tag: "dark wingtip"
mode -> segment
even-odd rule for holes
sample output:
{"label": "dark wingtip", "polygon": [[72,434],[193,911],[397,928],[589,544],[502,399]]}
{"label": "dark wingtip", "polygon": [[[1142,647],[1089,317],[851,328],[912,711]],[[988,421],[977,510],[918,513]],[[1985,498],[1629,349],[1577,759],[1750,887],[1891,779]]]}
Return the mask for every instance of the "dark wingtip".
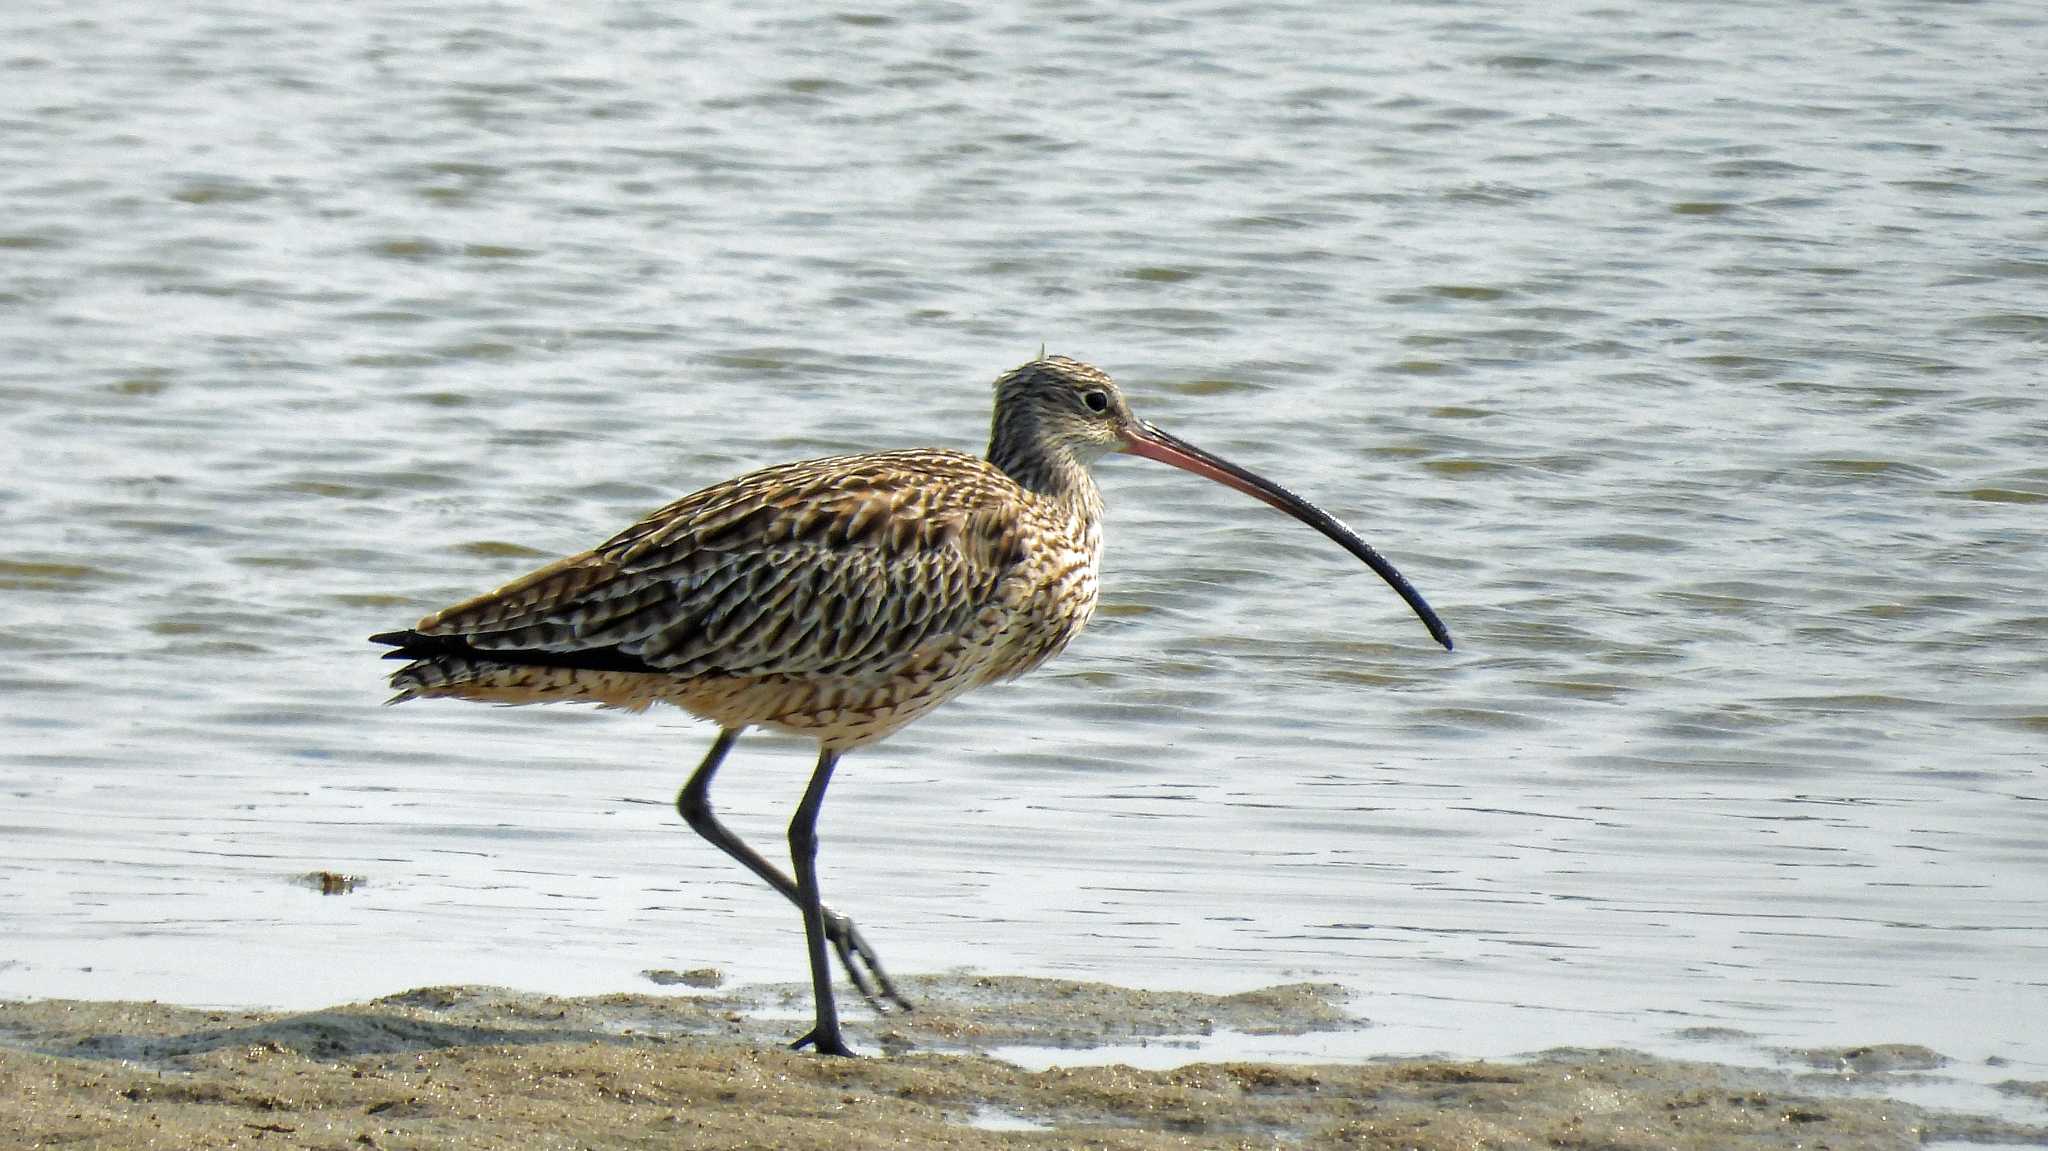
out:
{"label": "dark wingtip", "polygon": [[410,628],[377,634],[369,637],[370,642],[386,645],[393,649],[382,654],[385,659],[420,659],[443,655],[474,655],[474,649],[466,637],[429,635]]}

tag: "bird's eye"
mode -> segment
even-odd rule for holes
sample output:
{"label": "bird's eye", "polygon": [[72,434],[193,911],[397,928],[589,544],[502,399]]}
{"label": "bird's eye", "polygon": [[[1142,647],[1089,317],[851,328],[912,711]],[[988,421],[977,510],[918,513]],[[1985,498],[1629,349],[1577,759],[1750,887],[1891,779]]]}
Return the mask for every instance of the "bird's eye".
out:
{"label": "bird's eye", "polygon": [[1110,405],[1109,397],[1105,392],[1098,390],[1092,390],[1082,394],[1082,401],[1091,412],[1100,413],[1107,411]]}

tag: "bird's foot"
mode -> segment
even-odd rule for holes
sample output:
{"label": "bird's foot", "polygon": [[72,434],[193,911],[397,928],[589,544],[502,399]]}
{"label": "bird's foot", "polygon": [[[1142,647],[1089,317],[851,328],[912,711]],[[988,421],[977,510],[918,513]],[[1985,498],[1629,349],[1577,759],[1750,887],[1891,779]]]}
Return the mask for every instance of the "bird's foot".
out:
{"label": "bird's foot", "polygon": [[815,1026],[812,1030],[790,1044],[791,1050],[800,1050],[808,1046],[814,1048],[819,1055],[847,1057],[856,1057],[856,1053],[846,1044],[836,1027],[822,1037]]}
{"label": "bird's foot", "polygon": [[826,934],[850,980],[873,1010],[885,1016],[893,1010],[909,1013],[914,1007],[901,993],[883,968],[877,955],[847,916],[827,911],[825,917]]}

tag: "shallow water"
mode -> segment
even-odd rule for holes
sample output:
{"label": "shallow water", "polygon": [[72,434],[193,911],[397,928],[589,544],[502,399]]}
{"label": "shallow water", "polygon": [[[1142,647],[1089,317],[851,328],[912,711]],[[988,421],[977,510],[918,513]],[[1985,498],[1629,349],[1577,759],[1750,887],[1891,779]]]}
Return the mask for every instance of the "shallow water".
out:
{"label": "shallow water", "polygon": [[[1460,642],[1444,654],[1377,580],[1308,531],[1228,491],[1134,459],[1100,468],[1111,516],[1103,614],[1051,669],[962,701],[845,765],[825,811],[824,883],[896,969],[974,968],[1225,991],[1298,978],[1346,983],[1386,1051],[1494,1055],[1556,1046],[1925,1044],[1992,1080],[2048,1074],[2048,413],[2040,378],[2048,334],[2048,125],[2036,96],[2048,29],[2031,5],[1617,7],[1045,6],[1008,18],[932,3],[873,12],[375,5],[348,13],[97,3],[0,15],[0,341],[0,922],[0,994],[311,1007],[445,981],[588,993],[638,986],[642,969],[716,966],[754,980],[802,977],[796,916],[678,824],[671,797],[711,734],[686,718],[428,704],[382,709],[384,666],[361,638],[594,542],[679,492],[788,457],[917,444],[980,446],[991,377],[1047,346],[1111,370],[1150,419],[1309,494],[1363,530],[1434,601]],[[741,744],[716,797],[737,828],[773,847],[810,765],[802,743],[757,736]],[[325,898],[294,880],[318,868],[363,875],[355,893]]]}

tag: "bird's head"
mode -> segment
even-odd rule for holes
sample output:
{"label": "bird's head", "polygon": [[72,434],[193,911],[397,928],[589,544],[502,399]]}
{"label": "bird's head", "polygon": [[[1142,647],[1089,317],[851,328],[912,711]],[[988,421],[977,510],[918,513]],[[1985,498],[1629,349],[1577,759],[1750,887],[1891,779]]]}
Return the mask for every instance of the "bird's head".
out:
{"label": "bird's head", "polygon": [[1043,356],[1002,375],[995,383],[995,440],[1013,452],[1067,457],[1085,466],[1105,454],[1125,449],[1129,429],[1138,424],[1116,384],[1102,370],[1065,356]]}

